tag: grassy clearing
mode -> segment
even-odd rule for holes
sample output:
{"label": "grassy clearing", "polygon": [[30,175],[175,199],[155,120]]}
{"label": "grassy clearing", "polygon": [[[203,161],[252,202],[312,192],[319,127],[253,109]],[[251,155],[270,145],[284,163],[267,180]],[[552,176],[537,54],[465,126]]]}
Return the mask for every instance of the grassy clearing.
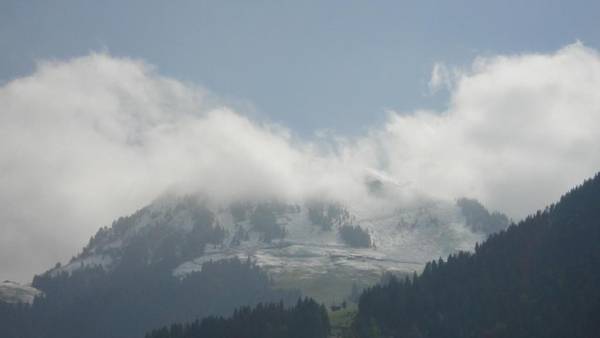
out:
{"label": "grassy clearing", "polygon": [[332,330],[331,331],[331,337],[342,338],[349,337],[350,327],[358,309],[356,304],[349,304],[345,309],[341,309],[337,311],[328,311],[329,318]]}
{"label": "grassy clearing", "polygon": [[339,304],[345,300],[350,296],[353,284],[356,284],[360,289],[374,284],[380,280],[381,276],[375,273],[365,273],[359,274],[354,270],[352,271],[344,269],[337,269],[334,271],[329,271],[324,274],[308,274],[304,271],[287,272],[287,273],[274,276],[275,285],[277,288],[290,289],[298,289],[302,291],[303,295],[314,298],[316,300],[327,305]]}

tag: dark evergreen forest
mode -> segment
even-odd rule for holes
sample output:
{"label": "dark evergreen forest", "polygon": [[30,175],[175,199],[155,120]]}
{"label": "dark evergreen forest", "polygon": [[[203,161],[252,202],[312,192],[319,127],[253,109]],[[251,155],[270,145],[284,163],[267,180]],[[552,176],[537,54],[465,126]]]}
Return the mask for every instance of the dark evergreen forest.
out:
{"label": "dark evergreen forest", "polygon": [[236,307],[264,302],[274,302],[282,300],[287,304],[292,304],[299,298],[299,292],[274,290],[267,274],[252,262],[234,259],[205,263],[201,271],[192,273],[182,279],[171,276],[171,270],[160,264],[147,266],[136,264],[121,264],[113,271],[106,271],[100,267],[79,269],[69,274],[65,272],[54,276],[47,274],[35,277],[33,285],[44,292],[45,296],[36,298],[32,306],[4,304],[0,302],[0,337],[7,338],[80,338],[141,337],[151,329],[174,322],[191,321],[205,316],[230,314]]}
{"label": "dark evergreen forest", "polygon": [[196,321],[190,324],[174,324],[170,326],[155,330],[145,336],[148,338],[273,338],[327,338],[330,328],[327,312],[324,306],[316,303],[313,299],[299,299],[295,306],[287,309],[282,302],[265,304],[258,304],[255,308],[245,307],[237,309],[231,317],[227,318],[213,316]]}
{"label": "dark evergreen forest", "polygon": [[402,280],[394,279],[366,290],[360,297],[358,314],[354,324],[356,335],[362,337],[488,337],[492,338],[545,337],[600,337],[600,174],[563,196],[559,202],[535,214],[499,233],[492,235],[472,253],[461,252],[445,259],[428,263],[421,275]]}
{"label": "dark evergreen forest", "polygon": [[372,246],[372,242],[370,234],[364,229],[358,225],[355,226],[351,225],[342,225],[339,230],[339,235],[342,240],[347,244],[352,247],[367,247],[367,248]]}

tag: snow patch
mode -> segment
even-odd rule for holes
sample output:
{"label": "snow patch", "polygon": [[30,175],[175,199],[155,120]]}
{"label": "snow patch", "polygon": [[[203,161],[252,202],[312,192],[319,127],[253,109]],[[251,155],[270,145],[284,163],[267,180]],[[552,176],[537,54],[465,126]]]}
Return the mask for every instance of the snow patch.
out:
{"label": "snow patch", "polygon": [[10,281],[5,281],[0,284],[0,302],[13,303],[23,303],[32,304],[35,298],[43,293],[39,290],[29,285],[22,285],[18,283]]}

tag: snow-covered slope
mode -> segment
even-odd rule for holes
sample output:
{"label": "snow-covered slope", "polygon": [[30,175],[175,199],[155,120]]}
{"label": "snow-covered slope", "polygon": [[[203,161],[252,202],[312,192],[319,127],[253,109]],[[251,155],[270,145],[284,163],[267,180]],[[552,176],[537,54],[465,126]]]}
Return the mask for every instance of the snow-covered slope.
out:
{"label": "snow-covered slope", "polygon": [[[116,220],[112,226],[100,230],[81,253],[69,263],[52,272],[70,271],[86,266],[102,266],[110,270],[130,253],[128,248],[144,242],[145,263],[160,261],[168,250],[177,262],[172,274],[179,276],[201,269],[203,262],[233,257],[254,260],[276,277],[280,274],[291,273],[308,278],[343,269],[348,272],[381,274],[386,271],[411,272],[419,270],[427,261],[460,250],[470,250],[483,236],[468,230],[459,208],[453,203],[438,201],[419,204],[412,208],[393,208],[364,213],[333,203],[311,201],[298,204],[275,202],[240,202],[225,206],[210,205],[210,201],[196,197],[163,197],[131,216]],[[358,225],[370,238],[371,245],[360,247],[350,245],[340,234],[342,227],[348,224]],[[170,249],[165,249],[167,241],[172,244]]]}
{"label": "snow-covered slope", "polygon": [[306,294],[324,301],[346,297],[355,284],[360,287],[375,282],[386,272],[407,274],[420,271],[427,262],[460,250],[470,250],[487,235],[473,229],[486,229],[480,223],[502,214],[490,214],[475,200],[462,201],[470,207],[466,209],[456,202],[423,198],[406,203],[396,203],[385,195],[385,185],[368,182],[375,194],[363,202],[347,205],[329,200],[279,201],[260,201],[242,200],[220,205],[207,197],[170,195],[164,196],[130,216],[118,218],[110,227],[101,228],[90,240],[87,246],[67,264],[50,269],[49,274],[70,273],[84,267],[101,267],[107,270],[141,264],[161,264],[169,269],[173,276],[182,278],[188,274],[202,269],[203,263],[236,257],[242,259],[251,259],[266,270],[280,287],[301,288]]}
{"label": "snow-covered slope", "polygon": [[[309,219],[307,207],[303,206],[297,211],[278,215],[278,222],[286,228],[287,234],[284,238],[267,243],[261,242],[256,234],[250,231],[250,239],[237,246],[231,246],[225,240],[225,245],[208,249],[204,256],[182,263],[175,271],[176,276],[201,268],[202,262],[233,256],[244,258],[249,256],[273,273],[300,271],[307,275],[314,274],[322,274],[337,268],[346,268],[361,271],[400,271],[411,272],[419,269],[428,260],[460,249],[469,250],[481,237],[464,229],[457,215],[450,210],[431,209],[426,211],[401,211],[379,218],[362,218],[356,215],[354,222],[366,230],[370,235],[373,247],[352,247],[341,240],[338,229],[342,225],[334,225],[331,230],[324,230]],[[252,229],[250,222],[245,220],[237,224],[245,229]],[[229,217],[226,213],[220,213],[218,218],[226,221]],[[233,225],[223,221],[231,230]],[[427,218],[418,212],[426,212]],[[441,221],[440,216],[444,216],[445,222]],[[442,212],[449,214],[436,216]]]}
{"label": "snow-covered slope", "polygon": [[5,281],[0,284],[0,302],[13,303],[27,303],[31,304],[36,296],[40,295],[41,291],[33,287],[26,285],[22,285],[18,283],[10,281]]}

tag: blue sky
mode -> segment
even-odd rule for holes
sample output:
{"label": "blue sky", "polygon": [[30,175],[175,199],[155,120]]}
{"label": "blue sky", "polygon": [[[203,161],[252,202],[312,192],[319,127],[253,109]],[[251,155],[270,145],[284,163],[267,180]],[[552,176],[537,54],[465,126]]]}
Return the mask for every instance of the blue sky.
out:
{"label": "blue sky", "polygon": [[385,110],[410,111],[419,108],[441,108],[447,101],[447,93],[429,94],[427,85],[433,64],[439,61],[458,66],[469,65],[476,56],[554,51],[579,39],[593,49],[600,46],[598,23],[599,2],[587,1],[222,1],[4,1],[0,5],[0,83],[32,73],[37,59],[64,59],[85,55],[92,51],[108,51],[111,55],[140,58],[156,66],[161,74],[204,86],[226,100],[243,106],[247,114],[281,123],[300,135],[309,135],[320,129],[332,129],[345,134],[361,134],[366,128],[385,120]]}

